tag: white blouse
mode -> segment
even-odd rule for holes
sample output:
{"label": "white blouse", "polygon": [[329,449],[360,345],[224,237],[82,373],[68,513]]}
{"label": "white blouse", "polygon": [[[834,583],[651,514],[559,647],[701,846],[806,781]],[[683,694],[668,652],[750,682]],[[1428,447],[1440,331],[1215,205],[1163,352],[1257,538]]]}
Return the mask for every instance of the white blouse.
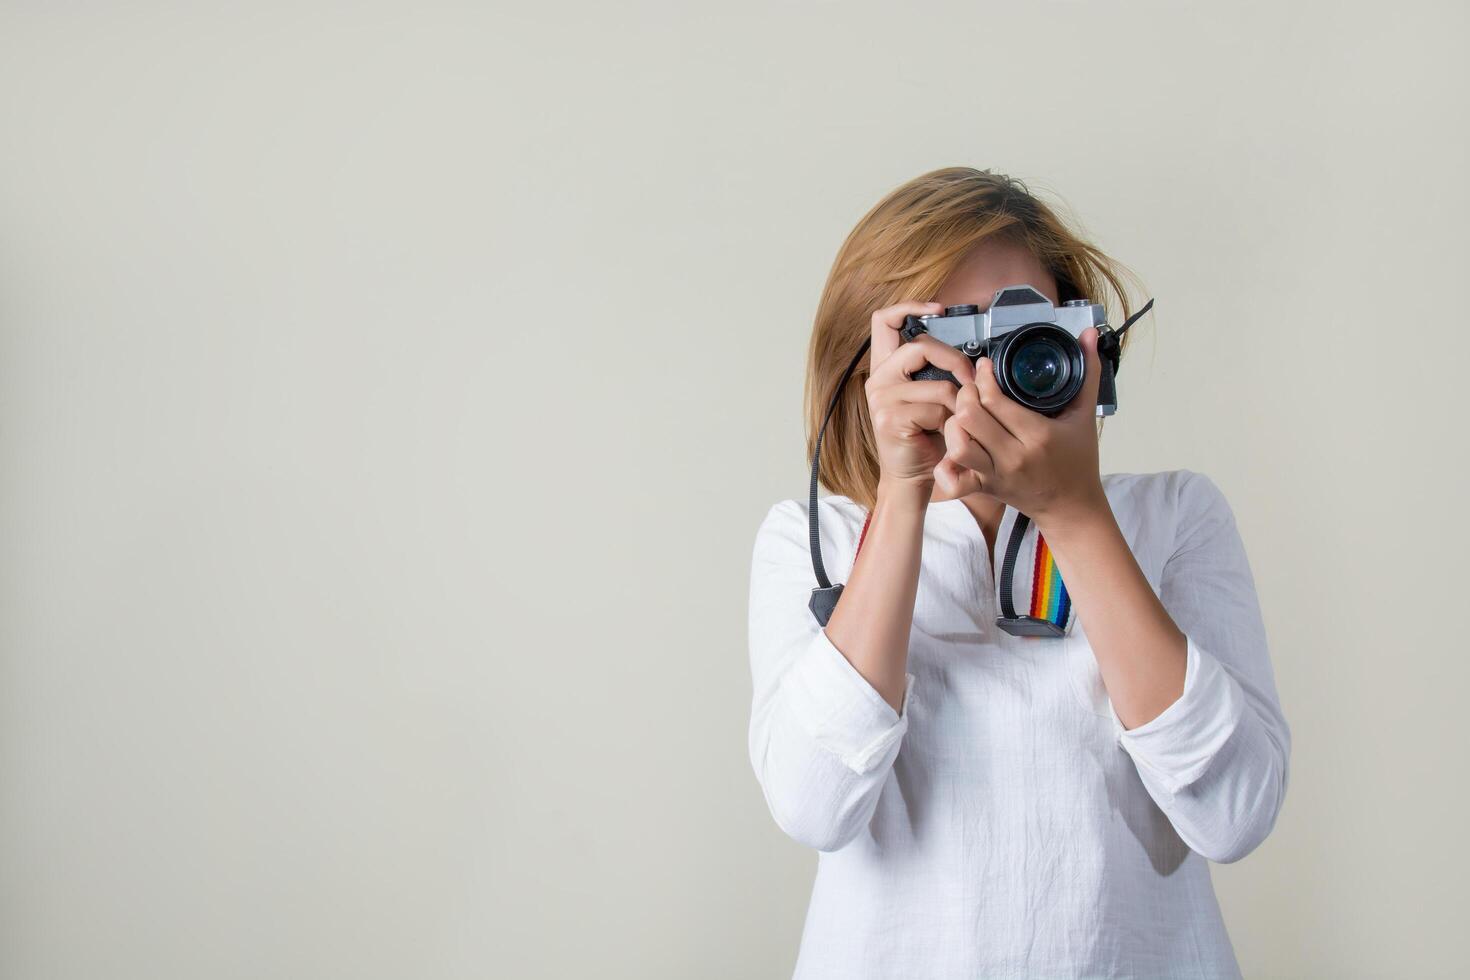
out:
{"label": "white blouse", "polygon": [[[1188,638],[1184,693],[1156,718],[1127,731],[1117,719],[1086,636],[1083,609],[1066,637],[1016,637],[997,628],[994,578],[1004,540],[990,553],[977,521],[959,499],[930,503],[927,512],[902,711],[895,712],[826,637],[807,606],[813,586],[805,501],[784,500],[772,506],[754,538],[748,639],[754,687],[749,754],[774,820],[790,837],[821,852],[794,978],[1240,977],[1237,962],[1214,893],[1206,860],[1232,863],[1254,850],[1272,829],[1286,793],[1291,734],[1279,703],[1253,579],[1231,508],[1217,486],[1201,472],[1104,473],[1103,485],[1126,541],[1170,615]],[[822,553],[833,582],[848,579],[867,510],[836,494],[819,501]]]}

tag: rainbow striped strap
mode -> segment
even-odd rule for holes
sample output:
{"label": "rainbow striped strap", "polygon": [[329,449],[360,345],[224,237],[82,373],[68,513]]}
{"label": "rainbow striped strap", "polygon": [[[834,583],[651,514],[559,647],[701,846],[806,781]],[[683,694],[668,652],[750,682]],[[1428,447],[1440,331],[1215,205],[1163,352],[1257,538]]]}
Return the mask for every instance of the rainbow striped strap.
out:
{"label": "rainbow striped strap", "polygon": [[[1032,636],[1054,636],[1070,633],[1075,617],[1075,609],[1050,548],[1034,522],[1008,505],[997,534],[993,561],[997,594],[997,607],[1004,613],[1009,603],[1013,620],[1002,616],[997,622],[1010,633]],[[1009,597],[1004,594],[1009,569]],[[1005,559],[1008,549],[1011,553],[1009,566]]]}
{"label": "rainbow striped strap", "polygon": [[1032,574],[1029,616],[1044,619],[1064,628],[1070,627],[1073,611],[1072,603],[1051,551],[1039,529],[1035,529],[1035,542],[1032,549]]}

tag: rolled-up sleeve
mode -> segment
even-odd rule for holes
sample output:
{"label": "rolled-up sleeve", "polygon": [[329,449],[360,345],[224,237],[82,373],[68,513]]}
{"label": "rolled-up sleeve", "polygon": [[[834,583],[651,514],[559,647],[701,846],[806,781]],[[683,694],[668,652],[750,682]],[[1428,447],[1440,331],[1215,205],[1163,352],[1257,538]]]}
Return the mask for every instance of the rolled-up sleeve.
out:
{"label": "rolled-up sleeve", "polygon": [[[810,561],[805,507],[790,499],[773,506],[757,531],[752,558],[749,615],[749,640],[753,690],[749,745],[750,759],[775,823],[793,839],[822,851],[835,850],[854,840],[868,824],[907,727],[907,709],[914,679],[908,674],[901,710],[895,711],[834,645],[807,606],[815,582]],[[830,542],[824,540],[824,552],[831,558]]]}
{"label": "rolled-up sleeve", "polygon": [[1287,789],[1291,734],[1277,695],[1264,625],[1245,549],[1230,506],[1217,486],[1205,475],[1183,469],[1177,499],[1178,529],[1173,552],[1163,569],[1159,598],[1187,639],[1186,675],[1182,694],[1159,715],[1134,729],[1126,729],[1108,701],[1117,742],[1131,757],[1145,787],[1187,845],[1210,860],[1228,864],[1255,850],[1273,829]]}

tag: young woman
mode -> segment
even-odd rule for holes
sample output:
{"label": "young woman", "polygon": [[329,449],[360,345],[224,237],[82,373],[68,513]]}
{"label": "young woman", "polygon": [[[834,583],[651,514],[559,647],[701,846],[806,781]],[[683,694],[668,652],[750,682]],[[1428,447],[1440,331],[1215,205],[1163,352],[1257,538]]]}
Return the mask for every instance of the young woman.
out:
{"label": "young woman", "polygon": [[[821,852],[796,968],[796,978],[1239,977],[1239,969],[1213,891],[1207,861],[1237,862],[1272,831],[1286,791],[1291,736],[1277,694],[1253,579],[1229,503],[1201,472],[1099,473],[1097,329],[1082,331],[1085,387],[1058,416],[1035,412],[1001,392],[989,357],[975,361],[927,334],[900,344],[904,317],[970,303],[985,311],[997,289],[1027,283],[1056,305],[1083,297],[1128,314],[1119,265],[1076,236],[1019,181],[987,171],[947,167],[898,187],[859,222],[839,251],[817,311],[807,374],[808,454],[832,397],[839,398],[821,446],[820,555],[844,587],[824,629],[808,606],[814,584],[806,501],[779,501],[760,524],[753,549],[749,633],[754,692],[748,748],[773,819],[792,838]],[[1061,636],[1016,636],[999,628],[995,586],[1015,514],[1035,522],[1035,592],[1074,611]],[[909,377],[927,363],[951,371],[962,385]],[[838,394],[840,377],[867,338],[870,352]]]}

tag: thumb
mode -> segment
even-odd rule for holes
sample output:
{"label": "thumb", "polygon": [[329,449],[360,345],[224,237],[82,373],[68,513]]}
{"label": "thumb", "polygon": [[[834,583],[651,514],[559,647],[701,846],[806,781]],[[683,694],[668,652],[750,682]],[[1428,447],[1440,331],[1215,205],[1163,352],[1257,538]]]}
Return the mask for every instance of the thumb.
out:
{"label": "thumb", "polygon": [[956,464],[946,456],[934,468],[933,472],[937,486],[945,496],[959,496],[959,473]]}
{"label": "thumb", "polygon": [[1094,327],[1089,327],[1080,334],[1078,339],[1084,355],[1084,377],[1082,389],[1061,414],[1059,419],[1072,420],[1074,416],[1081,415],[1091,418],[1095,415],[1103,363],[1097,351],[1098,330]]}

